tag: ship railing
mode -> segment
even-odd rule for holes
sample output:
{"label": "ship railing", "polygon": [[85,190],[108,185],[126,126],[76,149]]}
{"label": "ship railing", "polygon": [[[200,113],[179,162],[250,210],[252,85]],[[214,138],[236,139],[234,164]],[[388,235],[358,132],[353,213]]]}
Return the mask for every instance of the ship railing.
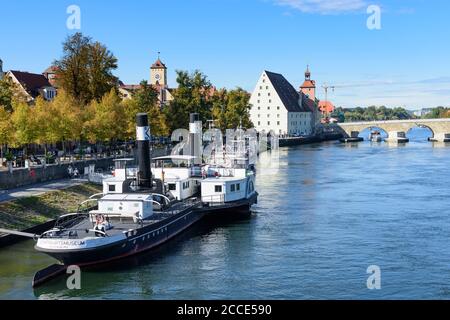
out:
{"label": "ship railing", "polygon": [[219,195],[214,195],[206,196],[202,196],[202,202],[205,206],[205,204],[210,207],[216,206],[220,206],[224,204],[225,204],[225,194],[221,194]]}
{"label": "ship railing", "polygon": [[168,214],[170,215],[174,215],[187,209],[196,207],[200,205],[201,204],[201,200],[197,198],[192,198],[185,200],[177,203],[173,205],[168,209],[163,211],[162,213]]}

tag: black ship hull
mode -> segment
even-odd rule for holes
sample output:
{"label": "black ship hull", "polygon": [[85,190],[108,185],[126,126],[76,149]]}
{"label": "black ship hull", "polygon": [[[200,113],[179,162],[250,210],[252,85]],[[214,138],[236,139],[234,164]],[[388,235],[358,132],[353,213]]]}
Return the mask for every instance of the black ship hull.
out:
{"label": "black ship hull", "polygon": [[38,247],[36,249],[54,258],[64,265],[91,266],[106,263],[131,256],[154,248],[166,242],[191,226],[201,219],[205,213],[192,208],[181,212],[169,218],[154,224],[137,229],[129,233],[125,239],[108,244],[103,246],[77,250],[44,250]]}

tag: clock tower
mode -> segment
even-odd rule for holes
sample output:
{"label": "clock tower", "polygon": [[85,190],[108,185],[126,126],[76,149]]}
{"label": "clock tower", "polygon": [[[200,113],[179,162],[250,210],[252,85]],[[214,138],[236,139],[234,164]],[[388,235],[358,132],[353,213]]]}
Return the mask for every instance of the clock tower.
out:
{"label": "clock tower", "polygon": [[167,68],[164,63],[160,60],[159,56],[158,54],[158,58],[156,62],[151,66],[150,79],[150,84],[154,85],[158,85],[163,87],[167,87]]}

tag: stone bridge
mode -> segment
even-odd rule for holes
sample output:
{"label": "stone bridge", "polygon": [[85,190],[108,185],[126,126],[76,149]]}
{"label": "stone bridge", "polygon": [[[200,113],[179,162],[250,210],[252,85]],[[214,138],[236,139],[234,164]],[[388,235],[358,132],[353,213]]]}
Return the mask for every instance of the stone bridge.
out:
{"label": "stone bridge", "polygon": [[388,140],[394,140],[405,135],[410,130],[415,127],[429,128],[433,134],[433,141],[447,142],[450,141],[450,119],[415,119],[413,120],[398,120],[384,121],[360,122],[340,123],[336,124],[336,130],[344,135],[344,137],[357,137],[362,130],[369,129],[380,128],[388,133]]}

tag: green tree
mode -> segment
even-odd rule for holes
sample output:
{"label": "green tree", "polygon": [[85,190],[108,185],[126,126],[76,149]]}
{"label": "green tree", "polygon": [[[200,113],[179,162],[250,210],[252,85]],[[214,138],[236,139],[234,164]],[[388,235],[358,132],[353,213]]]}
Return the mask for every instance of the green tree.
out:
{"label": "green tree", "polygon": [[60,124],[61,114],[54,104],[50,102],[46,101],[42,98],[38,97],[32,110],[33,116],[31,120],[32,125],[34,129],[33,142],[37,144],[43,145],[45,150],[45,155],[47,155],[48,145],[61,141],[61,135]]}
{"label": "green tree", "polygon": [[113,89],[102,98],[100,102],[94,100],[87,106],[87,120],[84,125],[83,131],[90,142],[113,142],[124,138],[126,133],[126,115],[116,90]]}
{"label": "green tree", "polygon": [[59,122],[58,125],[60,136],[60,140],[63,144],[63,151],[65,152],[66,147],[66,143],[72,141],[82,141],[82,132],[85,115],[82,111],[82,107],[69,95],[63,90],[59,90],[57,95],[55,99],[51,102],[51,109],[57,116]]}
{"label": "green tree", "polygon": [[185,71],[177,71],[177,79],[178,87],[174,93],[174,100],[170,102],[170,104],[163,109],[166,116],[170,131],[180,128],[187,128],[189,123],[189,113],[199,113],[200,117],[203,121],[211,119],[213,103],[212,94],[212,86],[205,75],[198,70],[191,74]]}
{"label": "green tree", "polygon": [[25,155],[27,155],[28,144],[34,143],[36,137],[38,128],[35,126],[34,117],[33,107],[28,106],[25,102],[13,103],[13,112],[11,118],[15,131],[13,140],[16,147],[23,147]]}
{"label": "green tree", "polygon": [[26,98],[23,93],[22,94],[17,85],[9,77],[5,77],[0,80],[0,106],[2,106],[9,112],[13,112],[13,106],[14,102],[26,102]]}
{"label": "green tree", "polygon": [[135,121],[137,113],[147,113],[149,117],[149,122],[152,135],[157,136],[167,136],[169,132],[165,115],[158,104],[158,94],[154,87],[148,84],[144,79],[140,84],[140,88],[133,94],[131,99],[124,100],[123,105],[127,119],[127,138],[135,138]]}
{"label": "green tree", "polygon": [[253,125],[250,119],[250,112],[251,106],[249,103],[250,96],[244,89],[239,88],[229,91],[223,89],[217,92],[214,96],[213,108],[212,112],[214,119],[219,123],[219,127],[223,132],[227,129],[236,128],[241,125],[245,128],[251,128]]}
{"label": "green tree", "polygon": [[81,102],[85,105],[94,99],[100,101],[104,95],[116,86],[117,79],[111,72],[117,68],[117,60],[114,56],[105,46],[98,42],[93,42],[91,38],[82,35],[82,33],[77,33],[69,36],[63,44],[63,55],[61,59],[54,62],[54,64],[57,68],[57,77],[58,85],[76,100]]}
{"label": "green tree", "polygon": [[13,138],[14,132],[14,128],[12,124],[11,117],[11,113],[7,111],[5,107],[1,106],[0,107],[0,159],[3,159],[4,150],[5,146],[6,146],[11,143]]}

